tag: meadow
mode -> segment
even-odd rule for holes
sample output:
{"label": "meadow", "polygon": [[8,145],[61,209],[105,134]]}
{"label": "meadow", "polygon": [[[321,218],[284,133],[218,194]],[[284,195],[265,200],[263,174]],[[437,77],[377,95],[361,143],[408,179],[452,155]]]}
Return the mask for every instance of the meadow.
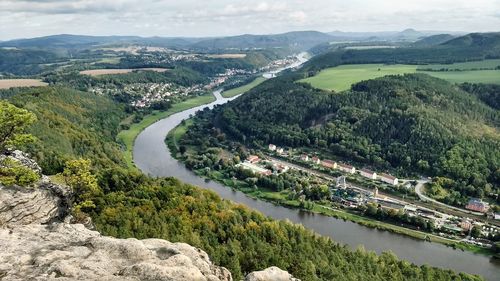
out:
{"label": "meadow", "polygon": [[233,97],[246,92],[253,88],[261,83],[267,79],[263,77],[259,77],[249,83],[236,88],[231,89],[226,91],[223,91],[221,95],[226,98],[228,98]]}
{"label": "meadow", "polygon": [[488,60],[478,61],[447,64],[436,64],[424,65],[418,66],[417,70],[440,70],[444,69],[451,70],[469,70],[490,69],[494,69],[500,66],[500,59],[490,59]]}
{"label": "meadow", "polygon": [[[459,63],[444,65],[424,65],[420,66],[412,65],[394,65],[372,64],[343,65],[331,68],[324,69],[314,76],[298,81],[301,82],[309,83],[314,87],[326,90],[332,90],[338,92],[350,89],[351,85],[364,80],[373,79],[388,75],[398,75],[408,73],[424,73],[454,83],[462,83],[466,82],[500,84],[500,70],[495,70],[497,64],[500,60],[486,60],[484,61]],[[445,69],[458,69],[461,71],[424,71],[424,69]]]}
{"label": "meadow", "polygon": [[394,65],[372,64],[360,64],[358,65],[343,65],[323,70],[316,75],[299,81],[300,82],[310,83],[314,87],[327,90],[333,90],[338,92],[348,90],[351,86],[353,84],[363,80],[373,79],[389,75],[393,75],[416,72],[416,66],[406,65]]}
{"label": "meadow", "polygon": [[48,84],[37,79],[0,79],[0,89],[6,89],[18,87],[32,87],[47,86]]}

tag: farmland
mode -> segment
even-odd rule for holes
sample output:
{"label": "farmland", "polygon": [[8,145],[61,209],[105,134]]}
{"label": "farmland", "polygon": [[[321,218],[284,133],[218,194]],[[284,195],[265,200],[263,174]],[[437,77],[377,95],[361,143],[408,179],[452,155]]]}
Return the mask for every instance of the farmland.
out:
{"label": "farmland", "polygon": [[135,71],[147,71],[164,72],[168,70],[169,69],[161,68],[137,68],[135,69],[97,69],[81,71],[80,74],[94,76],[106,75],[117,74],[122,74],[129,73]]}
{"label": "farmland", "polygon": [[6,89],[18,87],[34,87],[45,86],[48,84],[37,79],[2,79],[4,80],[0,80],[0,89]]}
{"label": "farmland", "polygon": [[[459,63],[444,65],[426,65],[422,66],[408,65],[359,64],[355,65],[343,65],[323,70],[316,75],[305,79],[299,80],[301,82],[309,83],[314,87],[326,90],[343,91],[349,89],[352,84],[365,80],[373,79],[384,76],[418,72],[427,74],[454,83],[470,82],[500,84],[500,70],[495,70],[500,60],[486,60],[475,62]],[[441,69],[457,70],[459,71],[436,71]],[[432,71],[425,71],[422,69],[436,69]]]}

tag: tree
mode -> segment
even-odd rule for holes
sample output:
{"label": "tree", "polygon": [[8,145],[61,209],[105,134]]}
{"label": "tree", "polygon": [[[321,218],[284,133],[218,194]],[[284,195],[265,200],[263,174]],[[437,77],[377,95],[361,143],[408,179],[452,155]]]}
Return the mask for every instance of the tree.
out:
{"label": "tree", "polygon": [[27,127],[36,121],[36,116],[32,113],[24,109],[19,108],[5,101],[0,101],[0,153],[5,151],[7,149],[12,149],[34,141],[35,138],[30,134],[25,133]]}
{"label": "tree", "polygon": [[73,192],[72,200],[73,206],[73,214],[77,221],[83,221],[85,218],[84,212],[95,208],[95,203],[91,200],[102,193],[97,183],[97,179],[95,175],[91,173],[91,160],[79,159],[67,161],[63,173],[66,184],[72,188]]}
{"label": "tree", "polygon": [[481,231],[482,233],[481,229],[482,230],[480,226],[475,225],[472,229],[471,231],[471,235],[472,237],[476,237],[476,238],[481,236]]}

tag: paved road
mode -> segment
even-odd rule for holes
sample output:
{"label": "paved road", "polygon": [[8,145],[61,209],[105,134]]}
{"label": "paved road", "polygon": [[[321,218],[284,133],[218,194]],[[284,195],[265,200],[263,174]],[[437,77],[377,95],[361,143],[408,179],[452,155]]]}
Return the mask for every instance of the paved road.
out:
{"label": "paved road", "polygon": [[460,208],[443,203],[427,196],[423,193],[423,188],[425,184],[429,182],[430,181],[424,180],[418,180],[415,189],[416,194],[418,195],[421,201],[427,202],[431,202],[438,205],[464,213],[482,216],[484,214],[477,212],[475,212]]}

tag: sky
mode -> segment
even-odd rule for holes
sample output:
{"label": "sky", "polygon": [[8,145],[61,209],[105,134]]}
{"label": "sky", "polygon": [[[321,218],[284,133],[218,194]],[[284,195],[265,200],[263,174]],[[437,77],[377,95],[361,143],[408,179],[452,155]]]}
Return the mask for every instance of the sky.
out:
{"label": "sky", "polygon": [[153,0],[0,0],[0,40],[34,37],[57,34],[114,35],[129,35],[175,37],[200,37],[233,35],[249,33],[254,34],[268,34],[299,30],[314,30],[326,32],[335,30],[348,31],[392,31],[412,28],[420,30],[456,31],[475,32],[500,31],[500,0],[285,0]]}

